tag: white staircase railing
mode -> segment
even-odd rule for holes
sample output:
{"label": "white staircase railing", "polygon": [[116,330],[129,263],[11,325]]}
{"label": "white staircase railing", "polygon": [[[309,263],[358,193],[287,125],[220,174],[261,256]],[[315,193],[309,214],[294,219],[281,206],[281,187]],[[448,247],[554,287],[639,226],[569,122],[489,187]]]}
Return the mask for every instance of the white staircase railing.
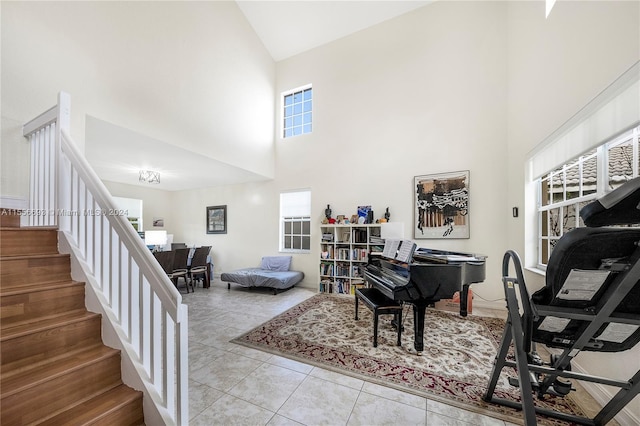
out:
{"label": "white staircase railing", "polygon": [[57,106],[24,125],[23,134],[30,140],[32,156],[31,166],[30,205],[25,214],[30,226],[58,226],[90,287],[101,304],[103,320],[108,320],[118,338],[122,350],[134,368],[145,394],[145,418],[150,408],[156,411],[150,418],[160,418],[165,424],[188,425],[188,327],[187,307],[182,302],[182,297],[124,215],[120,215],[109,192],[79,151],[69,135],[69,96],[61,92]]}

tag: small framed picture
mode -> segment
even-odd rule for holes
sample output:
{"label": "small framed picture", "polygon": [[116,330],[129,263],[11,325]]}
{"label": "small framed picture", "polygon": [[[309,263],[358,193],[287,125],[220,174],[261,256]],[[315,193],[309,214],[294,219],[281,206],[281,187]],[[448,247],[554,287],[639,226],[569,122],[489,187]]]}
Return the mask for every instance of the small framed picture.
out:
{"label": "small framed picture", "polygon": [[206,218],[207,234],[227,234],[227,205],[222,205],[220,206],[210,206],[206,207]]}

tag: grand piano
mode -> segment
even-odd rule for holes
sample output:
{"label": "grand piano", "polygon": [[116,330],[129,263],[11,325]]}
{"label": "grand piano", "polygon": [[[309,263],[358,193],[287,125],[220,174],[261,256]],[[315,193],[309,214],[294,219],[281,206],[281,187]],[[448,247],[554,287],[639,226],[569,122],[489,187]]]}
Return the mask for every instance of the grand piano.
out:
{"label": "grand piano", "polygon": [[426,306],[443,299],[452,298],[455,292],[460,291],[460,315],[466,316],[469,284],[483,282],[485,278],[485,256],[456,252],[421,248],[417,249],[416,244],[409,240],[392,240],[386,239],[382,256],[370,256],[369,262],[365,268],[365,277],[370,286],[376,288],[388,298],[413,305],[414,323],[414,347],[419,356],[424,349],[424,331]]}

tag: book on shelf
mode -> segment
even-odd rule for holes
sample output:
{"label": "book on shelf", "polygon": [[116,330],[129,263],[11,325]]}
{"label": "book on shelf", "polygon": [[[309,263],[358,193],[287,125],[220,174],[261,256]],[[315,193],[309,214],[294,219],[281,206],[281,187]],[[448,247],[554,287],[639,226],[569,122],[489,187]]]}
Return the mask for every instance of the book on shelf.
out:
{"label": "book on shelf", "polygon": [[338,248],[337,251],[337,259],[340,260],[350,260],[350,252],[348,248]]}
{"label": "book on shelf", "polygon": [[349,230],[343,230],[340,236],[338,243],[349,243],[350,241],[351,234],[350,234]]}
{"label": "book on shelf", "polygon": [[331,262],[322,262],[320,265],[320,275],[327,276],[333,276],[334,274],[334,264]]}
{"label": "book on shelf", "polygon": [[386,241],[382,238],[378,236],[372,235],[370,238],[369,243],[383,246],[385,242]]}
{"label": "book on shelf", "polygon": [[333,292],[333,290],[332,281],[328,279],[324,279],[320,281],[319,291],[322,292],[329,293]]}
{"label": "book on shelf", "polygon": [[351,272],[350,276],[355,277],[363,277],[364,275],[364,267],[363,267],[359,265],[355,265],[351,267]]}
{"label": "book on shelf", "polygon": [[367,233],[368,233],[367,229],[359,229],[355,228],[357,229],[353,229],[353,241],[354,243],[365,244],[367,243]]}
{"label": "book on shelf", "polygon": [[351,258],[352,260],[361,261],[366,261],[367,259],[368,253],[367,249],[361,248],[356,248],[352,250]]}
{"label": "book on shelf", "polygon": [[336,269],[335,271],[337,276],[349,276],[350,269],[348,263],[340,263],[336,264]]}
{"label": "book on shelf", "polygon": [[350,290],[350,294],[356,295],[355,294],[355,290],[359,288],[363,288],[366,287],[366,284],[364,280],[355,280],[355,279],[351,281]]}
{"label": "book on shelf", "polygon": [[384,249],[384,247],[382,246],[370,246],[370,254],[373,255],[380,255],[383,253]]}
{"label": "book on shelf", "polygon": [[333,259],[334,257],[334,247],[330,245],[327,245],[325,248],[323,245],[323,249],[321,252],[321,259]]}
{"label": "book on shelf", "polygon": [[334,293],[345,294],[350,294],[350,282],[347,280],[337,279],[334,284],[333,291]]}
{"label": "book on shelf", "polygon": [[369,224],[361,225],[355,224],[341,225],[326,224],[321,227],[322,237],[320,244],[320,268],[319,285],[320,291],[324,292],[349,295],[354,293],[357,288],[367,286],[364,276],[365,266],[372,256],[376,257],[381,256],[384,251],[385,240],[382,236],[383,230],[381,225]]}

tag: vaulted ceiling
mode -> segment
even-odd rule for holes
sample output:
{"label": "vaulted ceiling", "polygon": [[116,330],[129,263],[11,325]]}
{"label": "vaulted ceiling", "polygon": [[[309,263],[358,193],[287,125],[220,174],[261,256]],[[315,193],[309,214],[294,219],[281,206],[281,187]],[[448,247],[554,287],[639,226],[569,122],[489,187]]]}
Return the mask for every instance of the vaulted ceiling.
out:
{"label": "vaulted ceiling", "polygon": [[237,0],[238,5],[276,62],[343,37],[421,7],[432,2],[432,0],[395,1],[391,0],[380,1],[250,1]]}
{"label": "vaulted ceiling", "polygon": [[[95,117],[87,117],[87,141],[85,154],[102,180],[137,185],[149,185],[137,181],[138,169],[146,168],[161,172],[161,183],[152,187],[171,191],[252,182],[268,178],[249,171],[141,134]],[[275,62],[281,61],[295,55],[333,41],[431,3],[430,0],[401,1],[389,0],[367,1],[251,1],[237,0],[237,5]]]}

